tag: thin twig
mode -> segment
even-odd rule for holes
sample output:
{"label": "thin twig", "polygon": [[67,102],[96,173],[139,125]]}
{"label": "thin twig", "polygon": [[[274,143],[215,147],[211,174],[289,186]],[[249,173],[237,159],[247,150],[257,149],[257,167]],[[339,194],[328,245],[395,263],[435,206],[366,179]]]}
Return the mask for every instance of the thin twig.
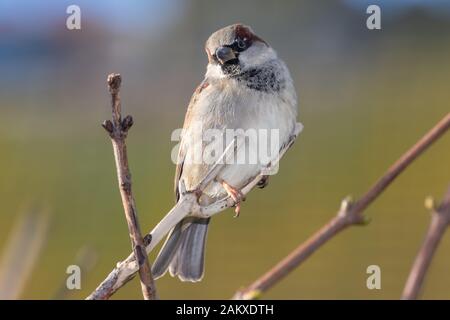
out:
{"label": "thin twig", "polygon": [[446,230],[450,222],[450,186],[440,206],[436,206],[432,199],[427,199],[426,205],[432,212],[431,221],[424,241],[415,260],[409,275],[402,295],[402,299],[407,300],[417,299],[420,293],[427,272],[440,241]]}
{"label": "thin twig", "polygon": [[[198,204],[196,194],[209,184],[221,171],[227,162],[226,160],[236,149],[239,145],[239,141],[235,139],[229,144],[225,150],[205,176],[192,191],[186,191],[182,179],[180,182],[180,199],[170,211],[146,237],[147,243],[146,251],[149,253],[177,223],[183,219],[188,214],[199,217],[209,217],[235,205],[234,201],[229,196],[211,205],[204,207]],[[87,298],[88,300],[107,299],[135,276],[137,268],[133,255],[129,255],[128,258],[119,263],[100,285]],[[289,142],[271,162],[267,168],[263,168],[260,173],[248,184],[240,191],[245,195],[249,193],[257,184],[263,175],[267,174],[273,166],[277,165],[281,158],[292,145],[298,136],[302,129],[302,125],[298,123],[293,134]],[[234,142],[238,142],[236,146]],[[234,144],[235,148],[231,148]]]}
{"label": "thin twig", "polygon": [[[146,252],[149,253],[177,223],[181,221],[184,217],[190,213],[193,206],[198,200],[194,192],[187,192],[182,179],[179,184],[180,192],[180,198],[176,204],[163,218],[154,228],[151,232],[144,237],[146,248]],[[138,268],[133,254],[130,254],[126,259],[118,263],[113,270],[106,278],[86,299],[89,300],[101,300],[108,299],[119,289],[133,278]],[[200,186],[207,185],[215,177],[210,173],[214,172],[219,173],[224,164],[220,159],[224,159],[231,150],[230,145],[225,150],[219,159],[210,170],[195,189],[199,190]]]}
{"label": "thin twig", "polygon": [[363,216],[363,212],[395,179],[402,172],[420,155],[431,145],[443,135],[450,128],[450,113],[449,113],[440,121],[427,133],[392,165],[386,172],[358,201],[354,202],[348,199],[343,201],[339,213],[307,240],[293,251],[286,257],[248,287],[238,291],[233,298],[236,299],[255,299],[277,283],[288,274],[302,263],[318,249],[341,231],[352,225],[363,224],[368,220]]}
{"label": "thin twig", "polygon": [[156,288],[152,277],[150,264],[145,249],[143,238],[141,234],[137,215],[137,211],[132,189],[131,175],[128,162],[126,143],[125,142],[128,131],[133,124],[133,120],[131,116],[126,116],[123,120],[121,116],[121,103],[119,94],[121,82],[121,76],[118,74],[110,74],[107,79],[109,90],[111,95],[112,117],[112,121],[108,120],[104,121],[102,125],[110,135],[113,147],[120,192],[126,218],[134,255],[137,259],[141,286],[143,294],[144,300],[157,299]]}

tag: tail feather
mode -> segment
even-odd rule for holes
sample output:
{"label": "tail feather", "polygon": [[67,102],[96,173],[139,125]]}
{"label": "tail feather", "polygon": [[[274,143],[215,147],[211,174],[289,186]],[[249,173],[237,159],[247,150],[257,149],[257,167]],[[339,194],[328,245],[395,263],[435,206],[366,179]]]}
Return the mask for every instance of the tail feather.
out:
{"label": "tail feather", "polygon": [[158,278],[164,275],[168,269],[172,276],[178,276],[183,281],[197,282],[203,278],[204,270],[204,256],[207,232],[209,219],[199,218],[186,218],[176,225],[169,235],[158,256],[152,269],[154,278]]}
{"label": "tail feather", "polygon": [[180,240],[182,233],[182,226],[183,224],[182,221],[176,225],[170,232],[157,257],[152,267],[152,274],[155,279],[162,277],[167,271],[170,263],[174,258],[177,253],[179,247],[181,243]]}

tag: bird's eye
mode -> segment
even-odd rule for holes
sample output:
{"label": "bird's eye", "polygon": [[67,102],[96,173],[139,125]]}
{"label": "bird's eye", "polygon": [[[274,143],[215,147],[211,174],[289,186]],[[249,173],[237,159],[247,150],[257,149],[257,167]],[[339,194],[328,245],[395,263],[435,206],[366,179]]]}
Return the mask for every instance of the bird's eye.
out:
{"label": "bird's eye", "polygon": [[246,43],[246,39],[237,39],[236,42],[238,48],[241,49],[245,49],[247,45]]}

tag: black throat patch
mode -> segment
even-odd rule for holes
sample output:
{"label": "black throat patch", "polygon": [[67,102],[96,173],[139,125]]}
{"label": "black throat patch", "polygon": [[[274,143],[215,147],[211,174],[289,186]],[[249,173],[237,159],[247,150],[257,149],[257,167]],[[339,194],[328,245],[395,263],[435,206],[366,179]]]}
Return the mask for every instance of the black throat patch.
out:
{"label": "black throat patch", "polygon": [[282,70],[278,64],[274,63],[268,63],[258,68],[254,68],[242,71],[239,64],[235,64],[225,65],[222,68],[225,74],[236,80],[244,83],[248,88],[259,91],[266,92],[277,92],[281,90],[285,87],[285,80],[282,74]]}

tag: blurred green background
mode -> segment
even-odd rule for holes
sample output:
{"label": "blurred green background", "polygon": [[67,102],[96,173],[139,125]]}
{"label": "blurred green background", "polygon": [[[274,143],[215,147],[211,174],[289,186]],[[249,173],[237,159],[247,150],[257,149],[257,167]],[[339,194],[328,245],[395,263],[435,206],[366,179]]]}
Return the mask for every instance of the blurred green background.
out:
{"label": "blurred green background", "polygon": [[[202,79],[207,61],[203,45],[210,33],[228,24],[242,21],[274,47],[290,68],[300,97],[299,119],[306,127],[297,142],[282,161],[279,174],[271,179],[268,189],[253,191],[243,206],[240,219],[233,219],[233,210],[228,210],[213,219],[208,238],[205,277],[201,283],[183,283],[167,275],[156,283],[162,299],[207,299],[230,298],[239,287],[249,284],[303,241],[335,214],[341,200],[350,193],[357,198],[410,146],[450,110],[450,7],[446,1],[220,1],[144,1],[129,3],[125,1],[75,1],[81,7],[82,30],[70,31],[65,28],[66,9],[73,1],[6,1],[0,3],[0,200],[0,257],[18,215],[31,203],[46,207],[51,214],[47,240],[20,297],[28,299],[51,299],[65,282],[67,266],[76,263],[80,249],[88,247],[96,256],[94,267],[82,274],[82,289],[68,292],[65,299],[85,298],[111,270],[115,263],[130,254],[130,243],[119,196],[110,142],[100,124],[109,115],[109,99],[105,82],[107,73],[118,72],[123,76],[122,96],[124,112],[134,115],[135,122],[128,139],[129,156],[141,226],[144,232],[150,231],[173,205],[173,165],[170,159],[172,130],[181,127],[190,95]],[[448,133],[406,171],[366,213],[373,219],[368,227],[355,227],[336,237],[263,297],[278,299],[398,299],[429,222],[429,214],[423,205],[426,196],[432,195],[440,199],[450,182],[450,137]],[[447,233],[438,251],[427,278],[423,298],[450,299],[450,237]],[[369,3],[381,5],[383,30],[371,31],[366,28],[366,9]],[[366,268],[373,264],[380,265],[382,273],[382,290],[366,289]],[[141,299],[139,282],[135,279],[113,297],[124,299]]]}

